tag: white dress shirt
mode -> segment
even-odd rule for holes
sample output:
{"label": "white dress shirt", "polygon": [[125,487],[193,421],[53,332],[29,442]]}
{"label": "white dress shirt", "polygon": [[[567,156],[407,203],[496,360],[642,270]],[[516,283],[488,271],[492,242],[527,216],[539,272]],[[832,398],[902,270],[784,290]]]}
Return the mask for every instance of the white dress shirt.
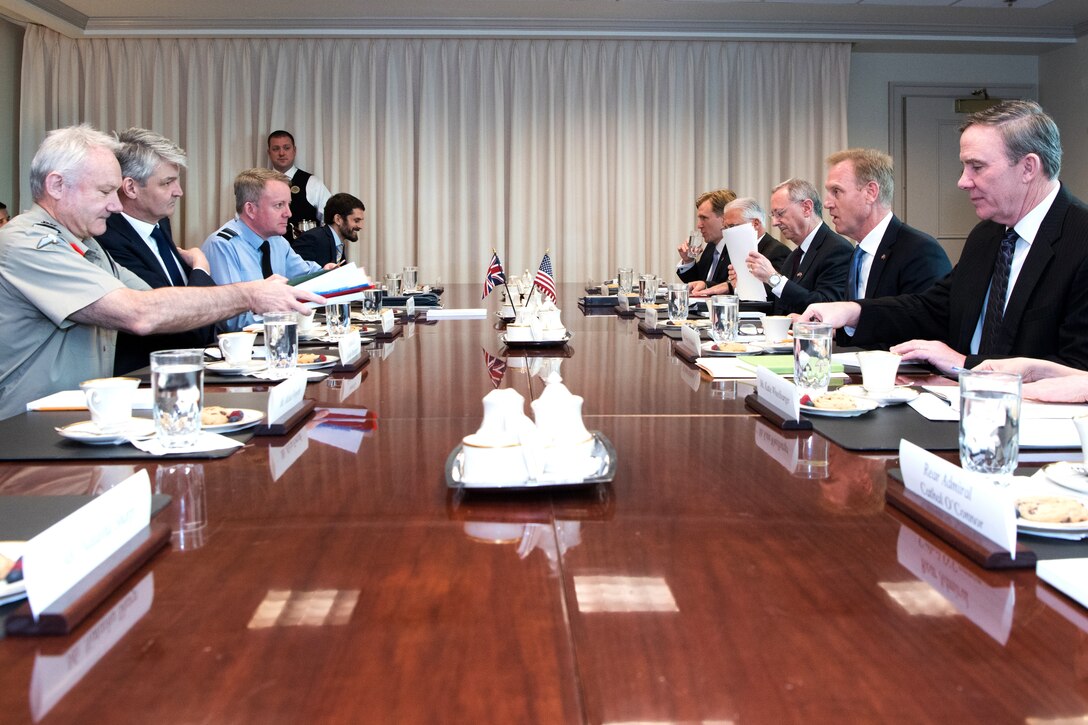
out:
{"label": "white dress shirt", "polygon": [[[135,218],[122,211],[122,215],[140,236],[158,261],[161,268],[168,279],[172,279],[168,269],[165,264],[159,252],[158,246],[156,242],[151,236],[152,232],[158,225],[149,223]],[[183,280],[187,283],[187,276],[183,267],[175,261],[179,271]]]}

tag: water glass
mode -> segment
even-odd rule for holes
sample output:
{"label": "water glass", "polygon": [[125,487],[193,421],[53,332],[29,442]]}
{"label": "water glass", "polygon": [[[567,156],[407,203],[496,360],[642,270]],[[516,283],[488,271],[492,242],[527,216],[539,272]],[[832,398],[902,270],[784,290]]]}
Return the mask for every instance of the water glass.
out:
{"label": "water glass", "polygon": [[629,294],[633,291],[634,277],[634,272],[632,268],[622,267],[618,269],[617,278],[617,295]]}
{"label": "water glass", "polygon": [[363,291],[362,304],[364,318],[369,321],[373,321],[379,318],[382,305],[382,290],[374,289]]}
{"label": "water glass", "polygon": [[1021,378],[1019,374],[987,371],[966,371],[959,375],[960,397],[959,448],[961,464],[965,470],[994,475],[1010,474],[1016,469],[1018,458],[1018,433],[1021,398]]}
{"label": "water glass", "polygon": [[405,266],[402,271],[402,277],[403,291],[413,291],[417,289],[418,283],[418,266]]}
{"label": "water glass", "polygon": [[677,323],[687,320],[689,308],[688,288],[686,283],[672,283],[668,285],[668,313],[670,322]]}
{"label": "water glass", "polygon": [[151,380],[153,395],[153,413],[158,441],[168,448],[181,448],[193,445],[200,434],[203,391],[203,351],[199,349],[181,349],[152,352],[150,356]]}
{"label": "water glass", "polygon": [[173,517],[171,543],[174,548],[182,551],[199,549],[205,544],[208,520],[207,516],[205,478],[202,464],[185,463],[173,465],[158,465],[155,476],[155,493],[169,495],[172,499],[171,510]]}
{"label": "water glass", "polygon": [[735,295],[716,295],[711,297],[708,308],[711,322],[710,329],[711,336],[717,344],[734,341],[737,335],[739,320],[739,297]]}
{"label": "water glass", "polygon": [[297,367],[298,348],[298,325],[296,313],[292,312],[268,312],[263,315],[264,323],[264,332],[268,367],[273,376],[281,378],[287,378]]}
{"label": "water glass", "polygon": [[802,397],[806,395],[815,398],[826,393],[830,382],[833,327],[829,324],[809,322],[798,322],[793,325],[794,339],[794,381]]}
{"label": "water glass", "polygon": [[702,252],[705,247],[706,242],[700,231],[694,229],[689,235],[688,246],[690,255],[693,257],[697,257]]}
{"label": "water glass", "polygon": [[658,278],[653,274],[643,274],[639,276],[639,302],[644,306],[655,303],[658,286]]}
{"label": "water glass", "polygon": [[392,273],[384,275],[386,291],[388,296],[396,297],[401,296],[403,291],[402,282],[402,278],[401,274]]}
{"label": "water glass", "polygon": [[325,306],[326,329],[328,337],[337,340],[348,335],[351,329],[350,306],[349,302],[340,304],[329,304]]}

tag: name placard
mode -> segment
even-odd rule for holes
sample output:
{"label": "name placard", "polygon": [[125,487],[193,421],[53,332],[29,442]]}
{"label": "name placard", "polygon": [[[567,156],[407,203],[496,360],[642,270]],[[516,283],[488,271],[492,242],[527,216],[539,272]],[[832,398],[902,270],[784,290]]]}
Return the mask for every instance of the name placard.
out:
{"label": "name placard", "polygon": [[764,366],[756,366],[757,390],[759,395],[763,402],[775,408],[780,412],[789,416],[794,420],[798,420],[800,415],[800,398],[797,387],[787,379],[772,372]]}
{"label": "name placard", "polygon": [[900,464],[906,488],[962,523],[1010,552],[1010,558],[1015,559],[1016,549],[1016,521],[1013,497],[1008,487],[995,484],[992,477],[967,471],[905,440],[900,441]]}
{"label": "name placard", "polygon": [[415,306],[415,298],[410,296],[406,301],[405,309],[406,311],[406,316],[410,318],[414,317],[416,313]]}
{"label": "name placard", "polygon": [[340,338],[338,345],[339,356],[342,364],[351,364],[361,356],[361,339],[358,334],[350,333]]}
{"label": "name placard", "polygon": [[269,392],[267,414],[269,424],[278,422],[283,418],[303,400],[308,377],[305,371],[295,371],[285,380],[272,388]]}
{"label": "name placard", "polygon": [[647,308],[645,312],[645,322],[648,327],[656,328],[658,323],[658,311],[653,308]]}
{"label": "name placard", "polygon": [[630,302],[628,297],[626,293],[621,291],[622,292],[618,292],[618,306],[620,310],[625,312],[629,311],[630,307]]}
{"label": "name placard", "polygon": [[389,309],[383,309],[380,314],[382,330],[384,333],[388,333],[392,332],[395,323],[393,310]]}
{"label": "name placard", "polygon": [[692,354],[698,356],[701,349],[700,333],[692,326],[688,325],[683,325],[680,330],[681,336],[681,344],[689,349]]}
{"label": "name placard", "polygon": [[151,489],[147,471],[140,471],[115,486],[27,542],[23,554],[23,565],[27,596],[35,620],[48,607],[149,524],[151,505]]}

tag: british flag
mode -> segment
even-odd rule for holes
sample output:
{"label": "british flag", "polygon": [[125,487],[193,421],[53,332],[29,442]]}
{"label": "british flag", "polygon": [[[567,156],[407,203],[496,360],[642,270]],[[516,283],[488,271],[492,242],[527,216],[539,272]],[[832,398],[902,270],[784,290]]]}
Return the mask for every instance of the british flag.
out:
{"label": "british flag", "polygon": [[535,288],[540,288],[542,295],[549,296],[554,302],[556,299],[556,290],[553,275],[553,269],[549,254],[546,252],[541,261],[533,282]]}
{"label": "british flag", "polygon": [[491,355],[485,348],[484,353],[485,365],[489,376],[495,388],[499,387],[502,381],[507,368],[504,359]]}
{"label": "british flag", "polygon": [[486,298],[495,287],[506,282],[504,270],[496,253],[494,250],[486,275],[483,294],[481,299]]}

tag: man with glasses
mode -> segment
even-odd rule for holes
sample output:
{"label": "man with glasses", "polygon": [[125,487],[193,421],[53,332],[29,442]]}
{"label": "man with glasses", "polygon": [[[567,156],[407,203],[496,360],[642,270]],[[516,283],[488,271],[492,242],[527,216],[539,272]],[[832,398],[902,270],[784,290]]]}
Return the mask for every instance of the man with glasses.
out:
{"label": "man with glasses", "polygon": [[[770,260],[775,269],[780,269],[781,265],[790,254],[791,249],[767,233],[764,224],[765,213],[754,198],[738,198],[726,205],[723,217],[723,228],[728,229],[745,224],[752,225],[758,237],[757,251]],[[735,272],[732,264],[729,264],[728,281],[711,287],[706,287],[705,283],[695,282],[690,284],[689,288],[693,296],[704,297],[720,294],[731,294],[736,286]],[[768,287],[768,299],[770,294]]]}

